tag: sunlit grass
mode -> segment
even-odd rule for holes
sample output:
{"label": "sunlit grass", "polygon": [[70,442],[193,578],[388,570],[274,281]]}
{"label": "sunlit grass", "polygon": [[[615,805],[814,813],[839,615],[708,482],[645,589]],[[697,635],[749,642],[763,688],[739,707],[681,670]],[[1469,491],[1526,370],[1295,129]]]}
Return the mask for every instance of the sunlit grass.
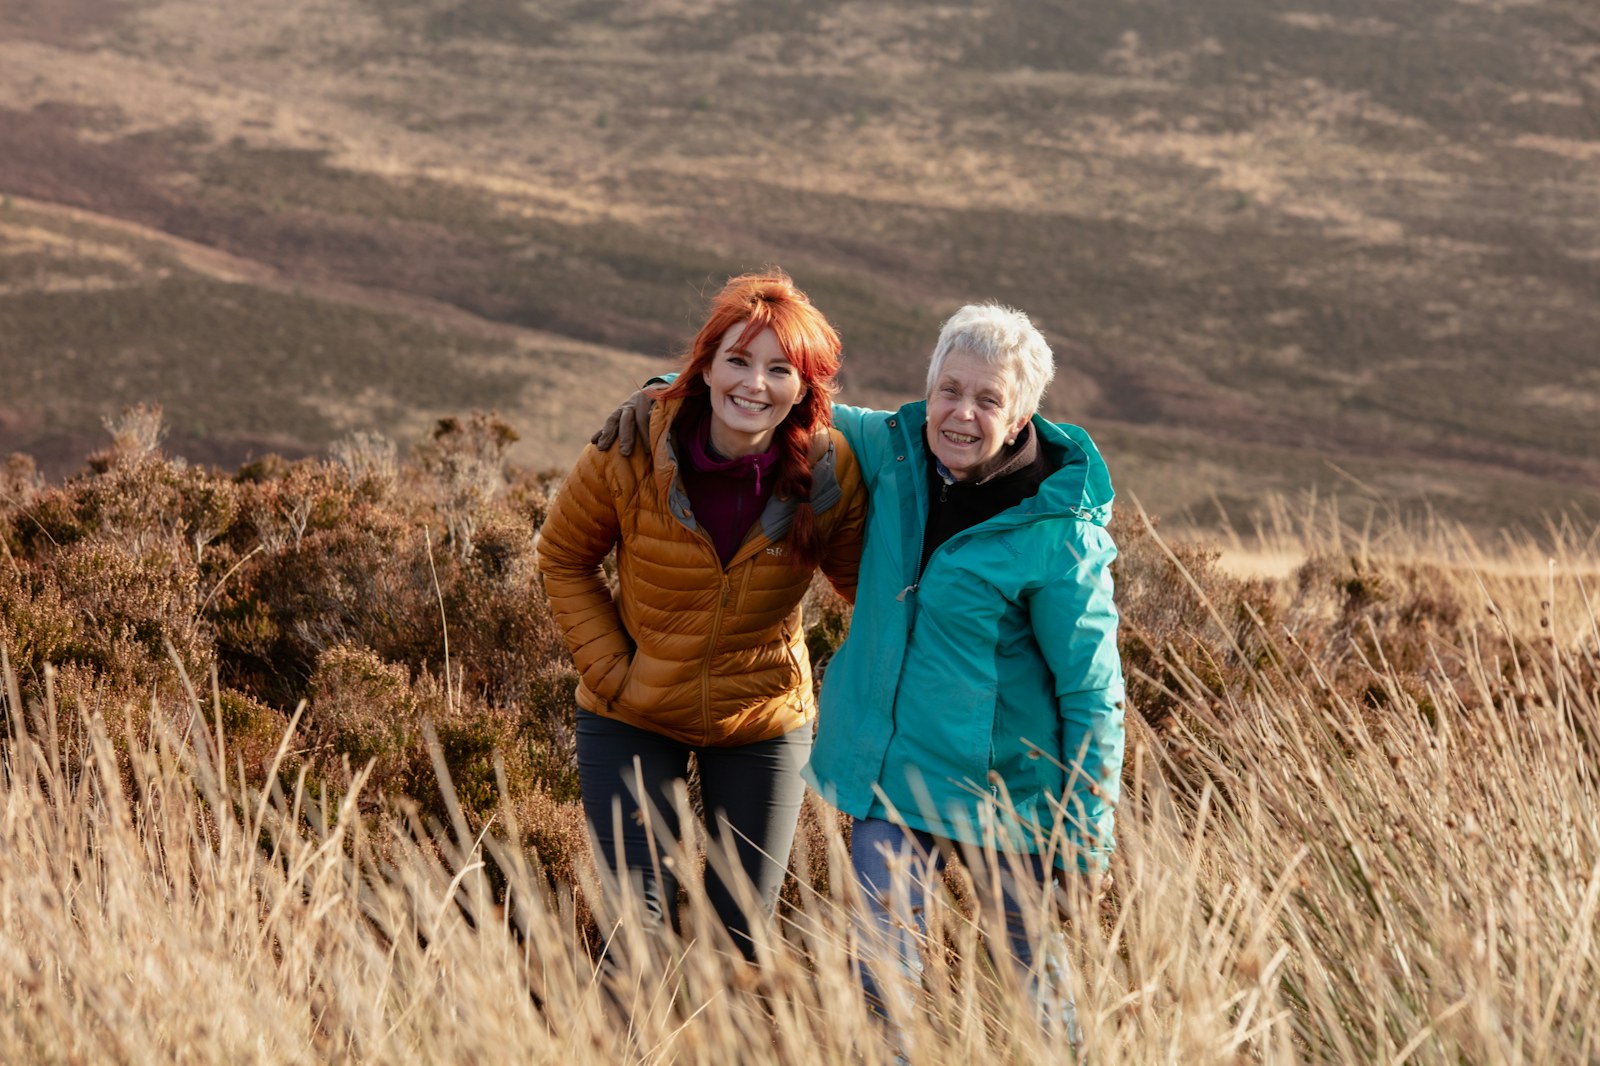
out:
{"label": "sunlit grass", "polygon": [[[1479,595],[1510,640],[1480,654],[1439,644],[1439,667],[1402,678],[1378,646],[1365,665],[1369,687],[1346,690],[1308,661],[1306,634],[1279,629],[1249,681],[1216,697],[1192,662],[1171,662],[1179,709],[1155,733],[1133,716],[1112,888],[1104,901],[1066,900],[1086,1062],[1583,1062],[1600,1053],[1600,984],[1594,940],[1600,909],[1600,673],[1591,595],[1594,545],[1569,527],[1534,576],[1519,552],[1369,534],[1341,545],[1398,580],[1452,584],[1461,598]],[[96,709],[42,700],[25,714],[8,673],[0,827],[0,1055],[9,1061],[360,1062],[889,1062],[893,1051],[863,1006],[851,964],[857,940],[844,843],[827,817],[808,841],[826,874],[801,885],[751,967],[722,948],[691,873],[685,937],[663,934],[627,898],[600,904],[596,926],[584,917],[601,892],[586,861],[555,881],[528,851],[511,806],[477,830],[447,801],[442,822],[361,814],[359,771],[337,802],[296,787],[249,787],[207,698],[157,709],[144,729],[115,738]],[[917,1063],[1062,1061],[1067,1049],[1044,1043],[1016,986],[984,958],[979,931],[989,923],[956,878],[930,918],[938,941],[911,1040]],[[1302,526],[1307,557],[1329,548]],[[607,967],[596,966],[595,933],[610,947]],[[1564,605],[1548,628],[1541,599]],[[695,870],[694,841],[678,861]]]}

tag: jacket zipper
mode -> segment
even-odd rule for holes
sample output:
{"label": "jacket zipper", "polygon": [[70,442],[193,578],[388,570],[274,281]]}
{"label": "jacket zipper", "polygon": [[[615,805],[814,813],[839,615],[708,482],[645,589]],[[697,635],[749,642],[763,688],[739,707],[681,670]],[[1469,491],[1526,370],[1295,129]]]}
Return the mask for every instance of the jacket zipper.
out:
{"label": "jacket zipper", "polygon": [[[728,566],[721,568],[721,593],[718,599],[706,648],[706,653],[702,658],[701,682],[702,694],[702,737],[709,743],[712,721],[711,696],[711,661],[720,639],[720,631],[726,615],[733,603],[734,595],[734,569],[746,570],[752,563],[746,551],[754,541],[753,537],[737,551]],[[702,535],[703,539],[715,556],[715,549],[709,538]]]}
{"label": "jacket zipper", "polygon": [[[916,596],[920,588],[920,580],[926,569],[921,562],[926,539],[927,515],[923,515],[918,541],[916,559],[919,568],[914,581],[903,588],[896,596],[896,600],[908,604],[908,640],[916,619]],[[991,518],[954,534],[936,549],[935,555],[946,550],[953,543],[968,536],[995,519]],[[941,483],[940,502],[947,502],[948,483]],[[1080,508],[1074,508],[1068,511],[1076,517],[1086,517]],[[927,564],[933,563],[931,557]]]}

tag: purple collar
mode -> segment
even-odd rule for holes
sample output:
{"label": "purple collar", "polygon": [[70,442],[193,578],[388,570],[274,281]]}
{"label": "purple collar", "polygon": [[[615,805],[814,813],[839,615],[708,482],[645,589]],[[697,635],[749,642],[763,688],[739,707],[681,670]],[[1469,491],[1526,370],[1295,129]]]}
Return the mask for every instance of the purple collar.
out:
{"label": "purple collar", "polygon": [[762,479],[779,461],[776,443],[764,452],[730,459],[722,457],[715,449],[710,440],[711,419],[708,417],[700,421],[686,437],[685,444],[690,462],[698,469],[705,472],[753,479],[753,493],[760,496]]}

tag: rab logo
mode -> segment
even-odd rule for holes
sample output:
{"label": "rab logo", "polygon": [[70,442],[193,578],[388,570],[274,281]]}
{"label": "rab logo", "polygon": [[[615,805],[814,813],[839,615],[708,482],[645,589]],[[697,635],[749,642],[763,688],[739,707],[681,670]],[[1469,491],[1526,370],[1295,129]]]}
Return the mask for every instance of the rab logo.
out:
{"label": "rab logo", "polygon": [[785,545],[773,545],[764,550],[766,554],[780,557],[788,553]]}

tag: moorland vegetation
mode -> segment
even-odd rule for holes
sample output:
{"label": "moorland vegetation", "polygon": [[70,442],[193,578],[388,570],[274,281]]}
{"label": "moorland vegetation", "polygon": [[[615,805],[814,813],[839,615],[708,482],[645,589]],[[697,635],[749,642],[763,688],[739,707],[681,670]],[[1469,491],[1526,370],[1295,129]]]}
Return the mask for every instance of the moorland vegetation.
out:
{"label": "moorland vegetation", "polygon": [[[665,936],[632,908],[602,909],[577,806],[571,743],[573,674],[534,577],[534,537],[560,477],[507,468],[513,429],[490,414],[447,419],[409,456],[373,435],[345,439],[328,459],[260,460],[226,473],[163,455],[159,411],[134,407],[110,424],[113,442],[64,483],[46,483],[23,455],[7,459],[0,488],[0,647],[5,654],[0,776],[0,1052],[36,1061],[888,1061],[849,972],[853,929],[840,824],[812,804],[780,917],[753,970],[718,949],[691,881],[688,938]],[[1285,577],[1248,579],[1220,565],[1220,545],[1168,537],[1134,506],[1118,515],[1118,596],[1130,693],[1130,747],[1112,888],[1103,900],[1071,899],[1086,1054],[1099,1062],[1584,1062],[1600,1054],[1600,982],[1594,938],[1600,906],[1600,663],[1595,524],[1576,513],[1490,546],[1445,523],[1413,528],[1382,514],[1353,526],[1327,503],[1280,504],[1264,545],[1297,560]],[[1020,992],[982,961],[980,914],[955,870],[932,923],[941,943],[916,1032],[917,1062],[1034,1061],[1061,1051],[1041,1046]],[[819,590],[808,603],[808,644],[821,664],[849,626],[845,604]],[[617,963],[603,976],[594,961],[607,942]]]}

